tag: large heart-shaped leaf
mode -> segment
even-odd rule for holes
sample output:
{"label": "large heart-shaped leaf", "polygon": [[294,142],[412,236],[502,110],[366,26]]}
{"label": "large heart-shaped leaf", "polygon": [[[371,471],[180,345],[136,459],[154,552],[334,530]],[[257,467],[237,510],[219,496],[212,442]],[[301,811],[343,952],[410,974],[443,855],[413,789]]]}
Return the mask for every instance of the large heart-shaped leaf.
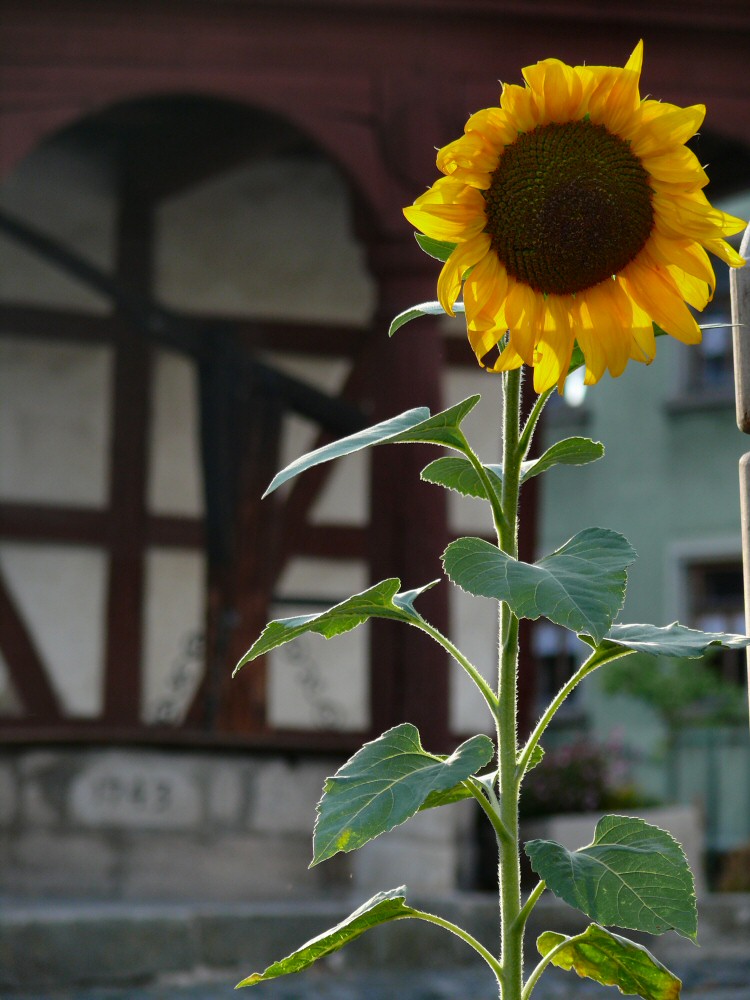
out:
{"label": "large heart-shaped leaf", "polygon": [[237,988],[249,986],[306,969],[320,959],[338,950],[371,928],[390,921],[415,916],[420,913],[405,905],[405,886],[377,894],[337,925],[310,940],[280,961],[274,963],[261,972],[253,973],[238,984]]}
{"label": "large heart-shaped leaf", "polygon": [[657,934],[673,929],[684,936],[695,939],[697,931],[697,912],[693,877],[682,848],[669,833],[640,819],[620,816],[606,816],[598,822],[592,844],[573,852],[552,841],[533,840],[527,843],[525,849],[534,870],[545,881],[552,892],[600,924],[611,925]]}
{"label": "large heart-shaped leaf", "polygon": [[275,620],[269,623],[256,641],[235,667],[235,673],[246,663],[308,632],[314,632],[328,639],[351,630],[373,617],[394,619],[410,623],[418,623],[423,621],[413,606],[414,599],[436,584],[437,580],[415,590],[399,593],[400,579],[389,578],[323,612]]}
{"label": "large heart-shaped leaf", "polygon": [[660,656],[687,658],[700,658],[712,647],[722,647],[732,649],[740,649],[750,646],[750,637],[728,633],[705,632],[688,628],[676,622],[664,627],[642,624],[614,624],[604,638],[604,644],[610,643],[640,652]]}
{"label": "large heart-shaped leaf", "polygon": [[515,560],[490,543],[478,538],[461,538],[450,544],[443,555],[445,570],[452,582],[472,594],[505,601],[517,617],[535,619],[542,616],[573,631],[590,635],[598,642],[603,638],[623,603],[626,583],[626,568],[636,559],[636,554],[625,537],[609,529],[589,528],[579,533],[553,553],[532,564]]}
{"label": "large heart-shaped leaf", "polygon": [[313,840],[313,866],[341,851],[350,852],[405,821],[416,813],[432,793],[448,790],[486,765],[493,756],[494,746],[489,737],[480,734],[466,741],[449,757],[443,758],[424,752],[417,729],[412,724],[401,724],[360,749],[325,785],[318,811]]}
{"label": "large heart-shaped leaf", "polygon": [[[408,322],[426,315],[439,316],[447,315],[441,304],[436,301],[431,301],[418,304],[407,309],[396,316],[392,321],[389,328],[388,335],[390,337],[399,329]],[[463,314],[465,310],[463,302],[455,302],[453,308],[455,314]]]}
{"label": "large heart-shaped leaf", "polygon": [[431,443],[466,450],[468,446],[460,428],[460,423],[481,398],[475,395],[433,416],[425,406],[413,409],[305,454],[288,465],[275,476],[264,494],[268,495],[284,483],[308,469],[328,461],[348,455],[376,445],[390,443]]}
{"label": "large heart-shaped leaf", "polygon": [[622,994],[639,996],[646,1000],[679,1000],[682,982],[650,954],[646,948],[592,923],[583,933],[570,938],[556,932],[545,932],[537,940],[537,948],[542,956],[546,956],[554,949],[558,949],[551,960],[552,964],[566,970],[574,970],[580,977],[592,979],[603,985],[617,986]]}

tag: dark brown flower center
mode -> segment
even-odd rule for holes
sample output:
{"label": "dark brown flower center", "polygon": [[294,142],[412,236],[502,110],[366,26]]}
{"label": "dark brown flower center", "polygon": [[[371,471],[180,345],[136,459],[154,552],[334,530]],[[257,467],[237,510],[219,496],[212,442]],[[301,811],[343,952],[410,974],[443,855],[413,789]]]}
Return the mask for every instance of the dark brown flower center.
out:
{"label": "dark brown flower center", "polygon": [[505,149],[485,195],[488,232],[493,248],[509,274],[540,292],[551,294],[571,294],[590,288],[622,270],[642,249],[652,229],[654,218],[648,173],[625,141],[603,126],[582,120],[544,125],[521,135]]}

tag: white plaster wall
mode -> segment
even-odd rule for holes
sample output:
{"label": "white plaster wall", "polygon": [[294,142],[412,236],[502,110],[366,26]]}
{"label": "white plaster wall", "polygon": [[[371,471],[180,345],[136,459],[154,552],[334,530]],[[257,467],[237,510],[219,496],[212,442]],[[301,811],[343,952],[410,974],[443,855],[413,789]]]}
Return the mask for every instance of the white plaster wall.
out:
{"label": "white plaster wall", "polygon": [[[465,436],[484,463],[501,463],[502,439],[500,423],[500,380],[478,368],[469,368],[445,372],[443,379],[444,406],[451,406],[472,395],[481,394],[482,398],[462,424]],[[451,639],[495,688],[497,665],[497,602],[471,596],[446,581],[443,585],[450,588],[449,609]],[[458,665],[451,663],[449,722],[452,731],[462,733],[489,730],[492,721],[484,702],[473,683]],[[488,504],[450,491],[447,495],[449,528],[452,538],[467,535],[492,535],[494,530]],[[466,351],[471,349],[466,341]]]}
{"label": "white plaster wall", "polygon": [[189,309],[273,318],[367,324],[375,303],[374,288],[363,261],[362,248],[352,239],[348,195],[342,179],[331,163],[298,157],[259,160],[197,186],[184,195],[165,202],[158,213],[157,289],[165,303]]}
{"label": "white plaster wall", "polygon": [[[367,727],[369,720],[368,641],[370,627],[366,624],[330,640],[308,633],[268,655],[268,719],[270,724],[284,728],[330,728],[344,730],[357,730]],[[273,618],[287,618],[303,614],[314,614],[366,588],[368,584],[365,566],[354,562],[300,558],[291,561],[277,588],[278,596],[288,598],[321,598],[321,605],[283,603],[272,609]]]}
{"label": "white plaster wall", "polygon": [[203,489],[200,463],[199,412],[197,374],[194,364],[183,356],[173,352],[159,351],[156,356],[153,375],[152,418],[150,428],[147,503],[149,510],[157,514],[171,514],[198,517],[203,513]]}
{"label": "white plaster wall", "polygon": [[2,337],[0,341],[0,499],[7,501],[64,504],[100,507],[106,503],[108,494],[111,372],[111,351],[106,347]]}
{"label": "white plaster wall", "polygon": [[[341,177],[329,163],[295,158],[260,161],[215,178],[164,204],[157,215],[156,293],[165,303],[182,309],[266,318],[367,325],[375,300],[374,286],[352,232],[348,194]],[[107,502],[112,360],[107,348],[0,338],[0,499],[100,507]],[[73,714],[91,714],[100,704],[106,565],[94,550],[41,546],[4,546],[1,565],[51,667],[65,707]],[[106,269],[112,268],[115,218],[111,164],[106,150],[78,149],[69,140],[57,140],[34,152],[0,191],[0,204]],[[203,631],[204,566],[201,556],[155,550],[147,555],[143,717],[179,720],[195,684],[196,636]],[[199,455],[196,379],[192,364],[175,353],[158,351],[154,371],[147,485],[147,508],[155,514],[200,516],[203,508]],[[8,301],[107,312],[107,302],[6,239],[0,238],[0,297]],[[314,507],[314,520],[362,524],[367,520],[367,461],[357,457],[342,464]],[[366,632],[347,642],[345,677],[333,681],[343,726],[358,726],[366,716]],[[330,393],[337,394],[349,372],[350,363],[268,352],[264,359]],[[294,418],[287,420],[282,445],[286,462],[308,449],[317,429]],[[279,716],[281,724],[315,724],[311,704],[292,700]],[[332,570],[315,581],[343,596],[364,586],[361,573],[352,589]],[[15,704],[6,672],[0,670],[0,705]],[[275,707],[283,702],[277,683]]]}
{"label": "white plaster wall", "polygon": [[[369,453],[365,451],[337,460],[329,466],[328,478],[311,508],[309,516],[313,524],[334,523],[364,526],[369,520]],[[351,369],[351,362],[334,358],[316,359],[308,357],[284,355],[276,352],[264,352],[263,360],[291,376],[312,385],[321,391],[334,396],[339,394]],[[284,419],[280,444],[279,469],[283,468],[315,447],[319,426],[291,412]],[[280,488],[280,496],[287,496],[293,486],[294,480]]]}
{"label": "white plaster wall", "polygon": [[102,701],[103,630],[105,607],[106,558],[102,552],[90,547],[13,543],[0,543],[0,570],[29,628],[32,637],[49,669],[51,682],[67,714],[80,717],[98,715]]}
{"label": "white plaster wall", "polygon": [[202,638],[204,634],[204,608],[205,562],[203,554],[169,549],[151,549],[146,556],[145,611],[143,642],[143,689],[142,718],[149,723],[178,724],[184,717],[203,673],[202,658]]}
{"label": "white plaster wall", "polygon": [[[92,262],[111,270],[113,258],[115,210],[111,169],[104,150],[82,149],[69,142],[59,141],[44,144],[31,154],[0,188],[0,205],[29,224],[57,238]],[[64,306],[102,313],[111,309],[107,300],[6,237],[0,235],[0,297],[12,302]]]}

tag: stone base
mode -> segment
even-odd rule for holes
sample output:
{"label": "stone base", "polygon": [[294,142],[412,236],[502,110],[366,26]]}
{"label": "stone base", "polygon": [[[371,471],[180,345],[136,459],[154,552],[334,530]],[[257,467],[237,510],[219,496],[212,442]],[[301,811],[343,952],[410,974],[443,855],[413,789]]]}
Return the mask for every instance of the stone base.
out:
{"label": "stone base", "polygon": [[355,853],[337,856],[310,870],[313,824],[324,781],[342,763],[339,759],[307,758],[295,761],[279,757],[207,752],[161,752],[138,749],[67,748],[52,750],[7,749],[0,758],[0,892],[19,898],[51,897],[107,900],[216,901],[283,900],[339,892],[368,894],[406,882],[417,893],[440,893],[455,890],[465,843],[466,810],[454,809],[427,812]]}

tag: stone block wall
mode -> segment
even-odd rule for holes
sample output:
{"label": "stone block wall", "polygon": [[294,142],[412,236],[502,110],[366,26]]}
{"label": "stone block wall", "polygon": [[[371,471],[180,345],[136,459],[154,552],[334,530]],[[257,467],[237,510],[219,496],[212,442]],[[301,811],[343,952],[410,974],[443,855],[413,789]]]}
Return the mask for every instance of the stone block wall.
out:
{"label": "stone block wall", "polygon": [[338,856],[308,871],[315,810],[326,777],[337,769],[339,761],[321,758],[292,759],[244,754],[65,747],[60,749],[6,749],[0,758],[0,894],[21,898],[41,897],[181,901],[277,899],[355,892],[360,896],[407,882],[411,890],[424,893],[450,892],[463,880],[466,853],[458,848],[469,841],[470,812],[456,808],[425,813],[356,853]]}

